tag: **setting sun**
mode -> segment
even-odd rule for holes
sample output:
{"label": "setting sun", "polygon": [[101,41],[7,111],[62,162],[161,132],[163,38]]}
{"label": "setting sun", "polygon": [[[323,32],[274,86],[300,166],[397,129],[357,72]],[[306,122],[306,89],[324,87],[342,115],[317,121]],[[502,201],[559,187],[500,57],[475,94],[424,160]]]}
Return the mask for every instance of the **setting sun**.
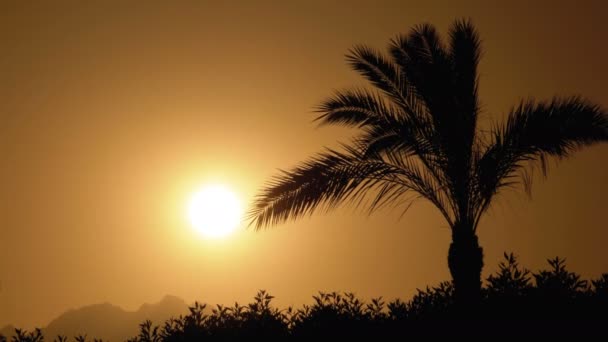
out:
{"label": "setting sun", "polygon": [[188,213],[189,219],[194,229],[205,237],[217,238],[227,236],[236,229],[241,219],[241,205],[239,200],[235,193],[225,186],[219,185],[209,185],[204,187],[192,196],[188,209]]}

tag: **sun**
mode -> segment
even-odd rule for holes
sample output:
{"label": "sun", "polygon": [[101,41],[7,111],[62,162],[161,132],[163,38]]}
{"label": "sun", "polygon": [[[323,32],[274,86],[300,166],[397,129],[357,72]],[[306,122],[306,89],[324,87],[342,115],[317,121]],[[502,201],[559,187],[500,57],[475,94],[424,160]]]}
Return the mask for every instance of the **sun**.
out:
{"label": "sun", "polygon": [[241,221],[241,204],[235,193],[223,185],[216,184],[205,186],[193,195],[189,203],[188,210],[189,219],[194,229],[202,235],[211,238],[219,238],[227,236],[235,230]]}

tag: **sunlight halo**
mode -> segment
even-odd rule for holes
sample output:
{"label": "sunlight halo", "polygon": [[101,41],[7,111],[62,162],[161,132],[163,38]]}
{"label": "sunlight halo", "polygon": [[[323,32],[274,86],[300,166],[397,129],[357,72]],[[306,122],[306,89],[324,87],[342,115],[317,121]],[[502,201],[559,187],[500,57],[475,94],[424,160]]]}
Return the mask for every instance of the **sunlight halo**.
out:
{"label": "sunlight halo", "polygon": [[229,188],[220,184],[211,184],[203,187],[191,197],[188,207],[188,216],[191,224],[194,229],[203,236],[209,238],[220,238],[228,236],[237,228],[241,221],[242,211],[241,203],[237,195]]}

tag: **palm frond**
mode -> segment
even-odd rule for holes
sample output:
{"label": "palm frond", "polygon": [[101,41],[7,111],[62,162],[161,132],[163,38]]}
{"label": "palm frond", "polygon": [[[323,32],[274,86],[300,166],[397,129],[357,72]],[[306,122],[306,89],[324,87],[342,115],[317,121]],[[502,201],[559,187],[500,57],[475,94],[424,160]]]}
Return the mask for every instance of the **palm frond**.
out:
{"label": "palm frond", "polygon": [[319,106],[318,111],[322,113],[315,121],[319,121],[321,125],[330,124],[341,124],[347,126],[363,128],[363,133],[356,141],[359,148],[367,155],[378,154],[388,150],[398,150],[407,154],[414,153],[424,157],[433,158],[437,151],[431,142],[433,131],[431,125],[423,121],[413,120],[408,116],[403,114],[401,109],[382,99],[380,95],[368,90],[351,90],[338,92]]}
{"label": "palm frond", "polygon": [[395,101],[403,105],[408,104],[403,94],[404,84],[400,76],[397,68],[391,61],[386,58],[379,52],[369,47],[362,45],[353,47],[346,56],[347,61],[354,70],[358,72],[375,86],[384,92]]}
{"label": "palm frond", "polygon": [[453,200],[453,198],[449,192],[450,188],[450,184],[443,171],[440,163],[427,163],[428,159],[420,158],[420,155],[416,154],[409,156],[397,150],[388,150],[383,153],[380,158],[386,163],[394,166],[401,170],[404,170],[403,174],[411,188],[422,197],[431,202],[441,213],[450,225],[455,221],[455,210],[457,204]]}
{"label": "palm frond", "polygon": [[356,141],[357,148],[367,156],[378,155],[388,151],[398,151],[407,155],[416,155],[431,169],[437,172],[437,180],[442,177],[440,163],[442,162],[441,151],[436,142],[432,123],[426,121],[424,117],[420,118],[405,114],[401,107],[393,105],[384,99],[380,95],[369,90],[351,90],[339,92],[321,104],[318,109],[323,114],[316,119],[323,124],[339,124],[363,128],[363,133]]}
{"label": "palm frond", "polygon": [[[406,165],[391,164],[379,159],[364,158],[356,149],[350,148],[345,152],[329,150],[289,171],[284,171],[268,183],[254,202],[248,216],[250,223],[257,229],[307,215],[320,208],[331,209],[344,202],[357,203],[361,204],[365,196],[376,191],[376,196],[369,207],[372,211],[397,198],[402,198],[405,193],[412,190],[419,193],[424,197],[435,197],[433,188],[424,182],[429,181],[421,175],[423,171],[410,168]],[[440,203],[436,199],[433,203]]]}
{"label": "palm frond", "polygon": [[470,20],[461,20],[454,23],[450,29],[449,33],[450,39],[450,58],[452,62],[453,74],[455,87],[453,88],[455,100],[454,113],[463,124],[464,138],[469,140],[463,142],[469,149],[474,140],[479,109],[478,96],[478,76],[477,69],[481,54],[481,42],[478,34]]}
{"label": "palm frond", "polygon": [[366,186],[365,182],[367,178],[380,178],[392,175],[391,170],[383,165],[378,165],[359,160],[358,156],[329,150],[289,171],[282,171],[280,175],[271,180],[256,199],[249,216],[256,229],[292,219],[296,219],[306,214],[311,213],[322,204],[331,206],[345,200],[361,185]]}
{"label": "palm frond", "polygon": [[[470,198],[472,153],[476,132],[478,105],[477,100],[477,82],[476,69],[479,56],[479,40],[472,26],[465,22],[456,22],[452,27],[450,33],[450,43],[447,48],[432,25],[420,25],[405,36],[399,36],[391,42],[391,54],[409,82],[427,108],[433,128],[433,139],[435,155],[439,156],[441,174],[436,174],[437,179],[446,179],[445,183],[450,193],[449,197],[458,217],[467,218],[472,208]],[[466,83],[464,88],[460,88],[460,80]],[[475,48],[475,51],[464,51],[468,48]],[[463,75],[467,72],[472,72],[472,75]],[[434,165],[428,165],[431,169]]]}
{"label": "palm frond", "polygon": [[493,139],[488,147],[478,159],[476,167],[475,191],[478,197],[480,211],[478,216],[486,209],[492,198],[501,188],[522,183],[528,193],[531,189],[531,178],[525,172],[537,164],[546,175],[548,157],[564,158],[580,148],[595,143],[608,141],[608,118],[605,110],[585,99],[576,96],[568,98],[555,98],[549,102],[537,102],[533,100],[522,101],[518,106],[512,109],[505,124],[494,128]]}
{"label": "palm frond", "polygon": [[402,109],[402,114],[408,116],[410,120],[416,121],[420,121],[427,115],[425,106],[421,101],[414,88],[409,83],[405,75],[395,63],[373,49],[363,45],[360,45],[350,50],[346,57],[348,62],[354,70],[358,72],[374,86],[382,91],[390,101]]}
{"label": "palm frond", "polygon": [[399,116],[400,109],[383,100],[380,95],[369,90],[359,89],[353,90],[339,91],[319,105],[317,111],[323,114],[315,119],[320,125],[335,124],[358,127],[369,126],[391,126]]}
{"label": "palm frond", "polygon": [[435,115],[439,108],[451,105],[450,92],[445,90],[451,87],[451,65],[449,56],[435,29],[432,25],[422,25],[415,28],[407,35],[401,35],[391,40],[389,48],[394,60],[401,72],[401,78],[406,79],[418,96],[423,100],[431,115]]}

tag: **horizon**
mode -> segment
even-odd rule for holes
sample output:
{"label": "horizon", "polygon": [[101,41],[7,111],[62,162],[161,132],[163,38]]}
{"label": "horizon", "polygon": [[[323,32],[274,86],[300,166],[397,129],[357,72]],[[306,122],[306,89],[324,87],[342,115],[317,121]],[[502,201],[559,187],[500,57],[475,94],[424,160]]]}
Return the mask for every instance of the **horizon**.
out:
{"label": "horizon", "polygon": [[[261,288],[270,291],[279,306],[307,304],[317,291],[353,291],[363,298],[410,298],[417,289],[451,279],[446,259],[451,236],[448,225],[430,204],[418,200],[402,218],[399,210],[384,210],[371,216],[348,206],[256,232],[241,222],[231,234],[217,240],[198,233],[188,218],[189,203],[199,190],[220,183],[246,207],[279,169],[289,169],[325,147],[336,147],[353,137],[353,129],[317,126],[314,109],[335,90],[366,84],[348,67],[344,56],[356,44],[367,44],[385,53],[388,40],[420,23],[435,24],[443,38],[452,20],[470,17],[481,35],[483,51],[480,67],[481,128],[499,121],[521,98],[549,99],[554,95],[581,94],[607,109],[608,48],[600,43],[608,34],[603,15],[608,5],[590,2],[568,5],[546,1],[528,4],[522,0],[499,6],[467,0],[445,6],[441,0],[416,6],[406,1],[382,1],[377,4],[355,1],[327,4],[317,0],[285,4],[266,1],[255,4],[149,3],[142,8],[134,4],[4,3],[0,12],[0,35],[6,44],[0,67],[6,81],[0,84],[0,152],[4,157],[0,162],[0,209],[0,328],[10,324],[28,329],[43,326],[69,309],[107,302],[131,312],[146,303],[155,303],[170,293],[190,304],[196,301],[229,304],[249,301]],[[521,189],[501,193],[480,225],[479,235],[485,256],[484,276],[494,272],[505,251],[517,254],[521,263],[534,270],[544,268],[547,258],[561,256],[586,279],[608,271],[605,195],[608,190],[608,146],[601,144],[580,150],[557,166],[553,160],[546,180],[537,175],[530,199]]]}

